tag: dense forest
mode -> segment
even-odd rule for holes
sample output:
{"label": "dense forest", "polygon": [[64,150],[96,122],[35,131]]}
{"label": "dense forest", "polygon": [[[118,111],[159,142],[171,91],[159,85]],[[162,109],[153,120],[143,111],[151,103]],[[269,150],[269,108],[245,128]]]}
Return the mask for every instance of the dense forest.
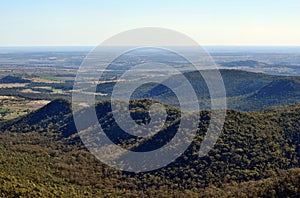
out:
{"label": "dense forest", "polygon": [[[4,197],[42,197],[55,197],[60,196],[71,197],[93,197],[97,196],[104,197],[116,196],[129,197],[146,197],[151,196],[172,197],[185,197],[189,196],[206,197],[300,197],[300,138],[299,133],[300,103],[288,106],[274,107],[255,112],[244,112],[232,110],[228,110],[223,131],[216,144],[206,157],[199,158],[198,152],[210,119],[210,111],[201,111],[198,132],[192,143],[182,156],[178,158],[167,166],[153,171],[141,173],[133,173],[118,171],[102,163],[89,153],[79,138],[73,119],[70,102],[59,99],[52,102],[40,109],[22,117],[7,122],[1,123],[0,145],[0,194]],[[147,139],[134,139],[119,128],[112,117],[110,103],[105,100],[96,105],[97,116],[107,135],[119,146],[139,151],[155,149],[171,139],[178,124],[179,109],[166,105],[167,113],[167,126],[158,133]],[[130,103],[131,116],[138,123],[147,123],[149,118],[148,110],[153,101],[146,99],[141,100],[135,100]],[[89,112],[88,108],[77,112],[83,115]]]}

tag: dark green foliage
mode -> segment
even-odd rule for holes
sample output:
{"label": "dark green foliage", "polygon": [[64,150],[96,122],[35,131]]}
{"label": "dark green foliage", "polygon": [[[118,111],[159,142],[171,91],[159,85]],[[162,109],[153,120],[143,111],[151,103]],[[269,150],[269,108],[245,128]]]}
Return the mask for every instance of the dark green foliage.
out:
{"label": "dark green foliage", "polygon": [[[258,110],[265,107],[280,105],[292,104],[299,101],[300,91],[300,78],[298,77],[279,76],[235,70],[222,69],[220,70],[224,83],[226,91],[226,95],[228,102],[228,108],[233,109],[248,111]],[[170,89],[163,85],[157,85],[149,83],[142,86],[133,94],[132,99],[147,98],[151,98],[173,106],[179,107],[177,97]],[[208,109],[210,100],[209,91],[204,80],[199,72],[189,72],[184,74],[191,84],[197,95],[201,106],[204,109]],[[96,91],[110,95],[115,84],[114,82],[109,82],[107,83],[99,84]],[[167,81],[179,90],[182,89],[182,84],[176,75],[168,79]],[[204,70],[202,74],[209,72]]]}
{"label": "dark green foliage", "polygon": [[0,79],[0,83],[29,83],[32,81],[21,78],[23,77],[16,76],[6,76]]}
{"label": "dark green foliage", "polygon": [[299,79],[278,79],[280,80],[275,80],[273,81],[269,84],[260,89],[257,93],[250,97],[254,97],[258,99],[271,98],[275,98],[278,100],[282,100],[293,97],[298,97],[299,99],[300,93],[300,83]]}
{"label": "dark green foliage", "polygon": [[285,197],[298,198],[300,195],[300,168],[287,170],[279,171],[278,175],[269,178],[256,181],[243,182],[239,183],[233,182],[229,184],[226,184],[224,188],[218,188],[214,186],[211,186],[205,189],[200,197],[271,197]]}
{"label": "dark green foliage", "polygon": [[[39,110],[22,118],[14,120],[7,125],[2,125],[1,130],[8,131],[1,134],[0,175],[0,194],[5,197],[22,196],[42,196],[46,197],[63,196],[118,196],[131,197],[152,196],[166,196],[235,197],[261,196],[266,197],[297,197],[299,193],[299,169],[293,169],[299,167],[300,158],[299,153],[300,147],[299,135],[300,103],[291,106],[271,108],[258,112],[243,112],[228,110],[223,132],[213,149],[203,158],[198,158],[198,152],[210,118],[210,111],[202,111],[198,132],[193,142],[185,153],[179,158],[164,168],[146,173],[127,173],[112,169],[98,161],[85,149],[77,135],[70,109],[70,104],[63,100],[56,100]],[[178,109],[166,106],[169,115],[168,126],[157,134],[148,139],[131,141],[132,137],[124,135],[114,141],[124,147],[130,145],[137,150],[152,150],[160,146],[159,141],[171,139],[178,123],[177,119],[180,112]],[[123,132],[115,123],[110,112],[110,102],[104,101],[96,105],[99,120],[102,126],[112,138],[116,138]],[[131,102],[131,116],[139,123],[147,123],[148,116],[148,108],[152,101],[144,99]],[[81,114],[89,113],[89,109],[83,109]],[[87,123],[87,128],[92,123]],[[25,128],[32,125],[30,129]]]}
{"label": "dark green foliage", "polygon": [[71,105],[68,101],[61,99],[57,99],[48,104],[40,109],[36,111],[24,116],[8,122],[1,125],[0,128],[3,131],[19,132],[21,133],[35,131],[47,131],[48,127],[50,126],[59,125],[61,120],[63,120],[65,116],[69,116],[71,113]]}

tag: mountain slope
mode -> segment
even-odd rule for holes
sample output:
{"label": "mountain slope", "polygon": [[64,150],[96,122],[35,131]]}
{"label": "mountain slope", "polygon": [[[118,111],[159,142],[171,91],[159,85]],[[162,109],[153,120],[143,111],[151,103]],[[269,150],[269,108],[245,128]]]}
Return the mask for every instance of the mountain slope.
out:
{"label": "mountain slope", "polygon": [[[107,172],[115,172],[108,177],[116,182],[115,187],[119,193],[124,185],[130,185],[132,190],[149,188],[154,185],[158,188],[164,185],[166,189],[185,189],[200,193],[197,189],[201,189],[208,186],[214,185],[220,188],[225,184],[233,181],[240,182],[263,179],[272,176],[276,176],[278,171],[293,168],[300,167],[300,146],[299,135],[300,103],[289,106],[269,109],[259,112],[243,112],[228,110],[223,131],[216,144],[206,157],[198,158],[198,152],[209,122],[210,116],[210,111],[202,111],[197,136],[184,154],[166,167],[146,173],[133,174],[116,171],[108,167],[103,168],[103,164],[92,157],[84,148],[76,132],[72,116],[69,112],[69,102],[62,100],[56,100],[43,108],[27,116],[10,122],[11,126],[15,126],[19,130],[12,130],[13,127],[6,129],[6,133],[1,134],[2,145],[6,149],[17,151],[23,153],[43,153],[42,156],[49,156],[46,160],[56,160],[50,166],[51,174],[60,175],[59,177],[70,177],[69,174],[76,176],[62,184],[67,186],[72,183],[80,185],[83,181],[88,186],[97,184],[101,190],[107,188],[96,179],[100,177],[106,182]],[[176,119],[179,113],[178,109],[167,106],[169,118],[167,127],[157,134],[147,139],[134,139],[119,128],[111,115],[109,102],[103,101],[96,106],[99,120],[107,135],[117,144],[125,148],[137,151],[147,151],[162,147],[161,143],[168,142],[174,135],[178,123]],[[150,100],[138,100],[131,103],[131,115],[140,123],[147,123],[148,117],[148,106],[152,104]],[[27,123],[38,126],[34,132],[30,132],[26,129]],[[55,140],[47,133],[60,134],[60,138]],[[49,127],[46,131],[38,128],[51,124],[56,128]],[[81,113],[84,119],[85,113],[89,113],[89,109],[84,109]],[[39,166],[43,166],[44,161],[34,162]],[[41,116],[41,113],[48,112],[48,116]],[[64,114],[59,114],[57,110],[63,110]],[[86,128],[94,123],[87,123]],[[2,130],[8,125],[2,125]],[[4,169],[10,163],[5,163]],[[14,131],[19,133],[12,133],[8,131]],[[37,122],[38,117],[43,117]],[[11,140],[14,144],[8,144]],[[31,171],[27,169],[29,176]],[[39,133],[41,131],[46,133]],[[63,165],[56,165],[62,163]]]}
{"label": "mountain slope", "polygon": [[[300,101],[299,94],[300,96],[300,86],[299,88],[300,77],[279,76],[235,70],[220,69],[220,72],[224,82],[228,104],[228,108],[245,111],[251,111],[260,109],[268,106],[292,104]],[[149,98],[163,102],[173,106],[179,107],[179,104],[175,94],[167,87],[163,85],[157,85],[149,83],[138,88],[132,95],[132,99]],[[189,72],[184,74],[194,88],[195,92],[198,97],[200,105],[202,109],[208,109],[210,101],[209,92],[205,82],[199,72]],[[111,95],[115,83],[104,83],[98,85],[97,90],[99,92]],[[178,80],[178,76],[174,75],[166,81],[178,90],[184,89],[182,83]],[[281,98],[277,98],[275,94],[279,94]],[[209,71],[202,71],[204,74]]]}
{"label": "mountain slope", "polygon": [[36,131],[45,131],[50,127],[57,125],[61,124],[60,123],[64,118],[64,117],[68,116],[72,113],[71,108],[71,104],[67,101],[62,99],[58,99],[53,101],[41,108],[24,116],[18,118],[7,122],[0,125],[0,130],[3,131],[20,132],[20,133]]}
{"label": "mountain slope", "polygon": [[299,80],[289,79],[278,79],[280,80],[275,80],[270,83],[262,88],[256,93],[251,97],[255,97],[259,99],[268,98],[275,98],[279,100],[283,100],[287,98],[296,97],[300,98],[300,82]]}

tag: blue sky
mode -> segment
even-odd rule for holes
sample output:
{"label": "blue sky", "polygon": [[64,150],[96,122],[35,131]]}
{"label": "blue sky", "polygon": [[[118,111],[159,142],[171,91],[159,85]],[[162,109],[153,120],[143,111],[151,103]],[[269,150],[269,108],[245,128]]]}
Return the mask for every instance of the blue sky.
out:
{"label": "blue sky", "polygon": [[300,0],[294,0],[200,0],[117,0],[113,1],[93,0],[45,0],[41,1],[35,0],[12,0],[6,1],[2,0],[0,4],[0,46],[93,46],[97,45],[110,36],[126,30],[142,27],[162,27],[176,30],[188,35],[203,45],[287,45],[300,46]]}

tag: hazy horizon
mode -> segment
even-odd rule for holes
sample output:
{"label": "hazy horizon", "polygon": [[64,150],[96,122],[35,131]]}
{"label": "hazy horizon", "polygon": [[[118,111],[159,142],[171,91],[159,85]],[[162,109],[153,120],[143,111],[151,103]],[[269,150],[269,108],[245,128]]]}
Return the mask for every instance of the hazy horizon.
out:
{"label": "hazy horizon", "polygon": [[[268,46],[258,45],[254,46],[240,45],[202,45],[201,47],[210,52],[228,52],[232,51],[237,52],[242,52],[265,53],[300,53],[300,46]],[[92,50],[94,48],[98,46],[0,46],[0,52],[8,52],[17,51],[26,52],[31,51],[35,52],[60,51],[83,51],[83,52]],[[190,47],[188,46],[177,46],[180,47]]]}

